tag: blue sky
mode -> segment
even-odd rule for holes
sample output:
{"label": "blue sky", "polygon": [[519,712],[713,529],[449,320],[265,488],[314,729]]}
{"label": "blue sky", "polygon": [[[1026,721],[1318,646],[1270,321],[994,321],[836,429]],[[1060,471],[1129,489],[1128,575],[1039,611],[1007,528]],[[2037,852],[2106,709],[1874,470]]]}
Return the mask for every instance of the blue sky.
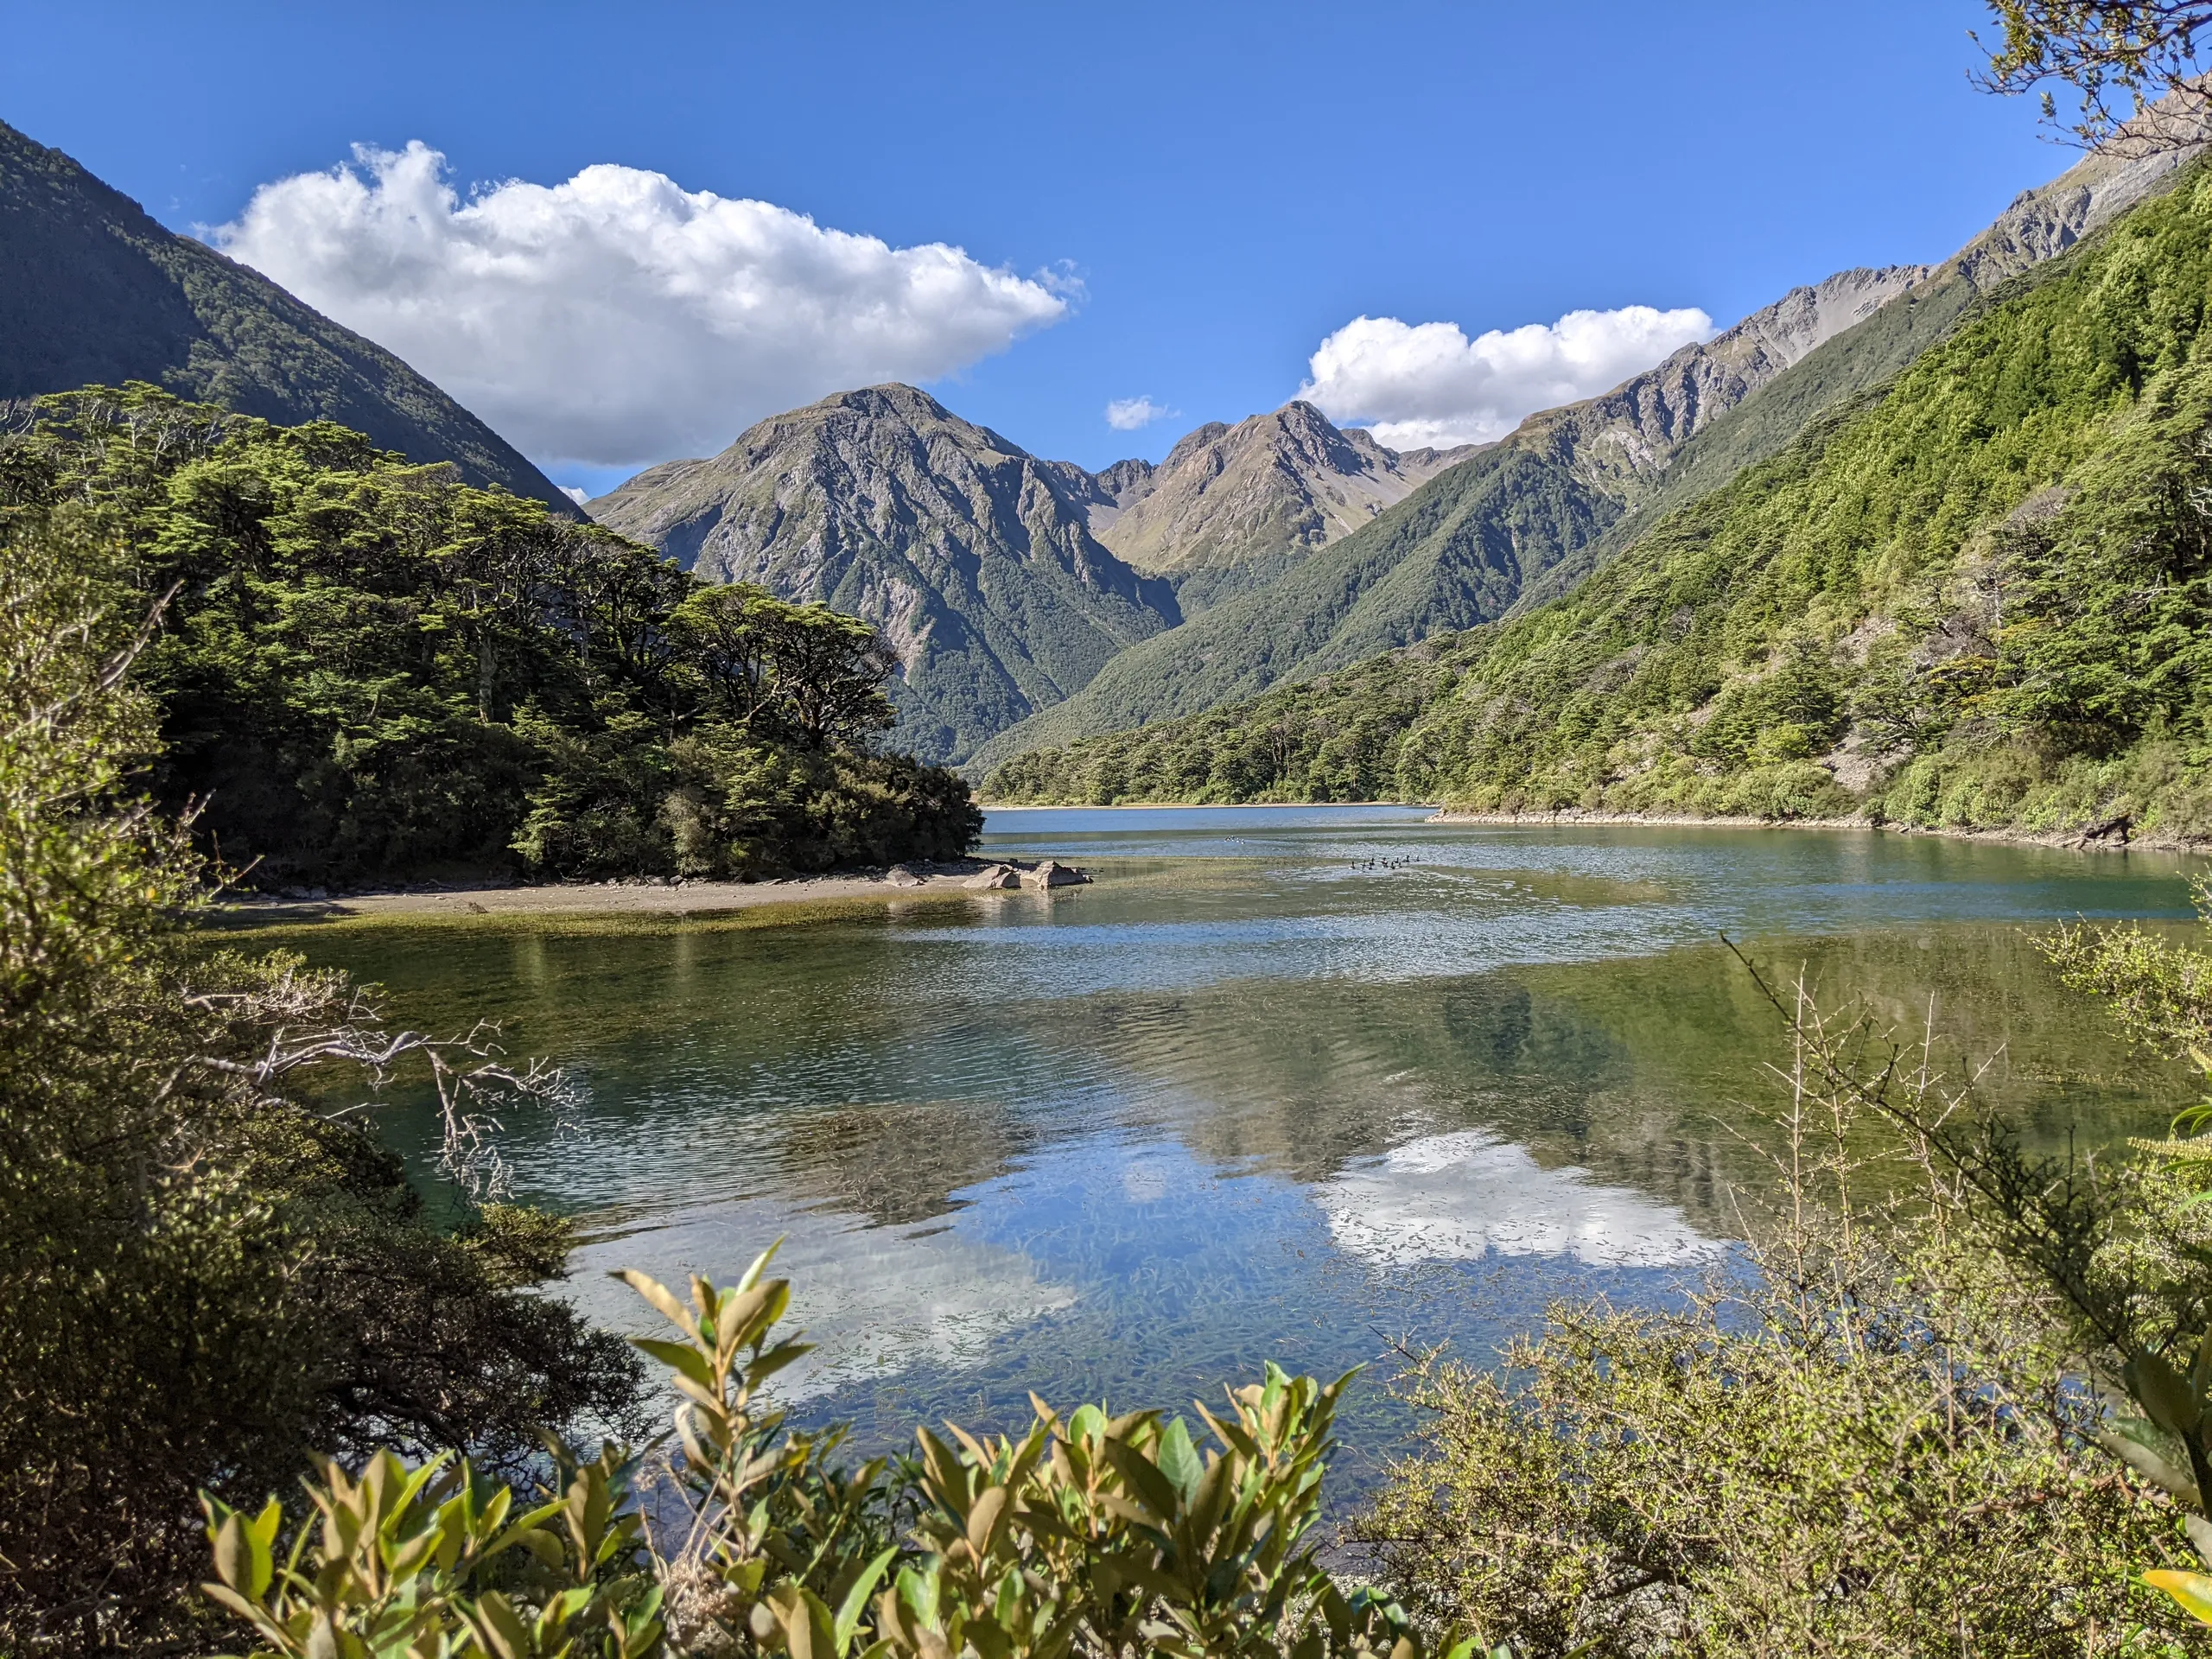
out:
{"label": "blue sky", "polygon": [[[954,244],[983,317],[937,315],[912,363],[957,365],[928,382],[950,406],[1037,452],[1096,466],[1128,453],[1157,456],[1189,426],[1274,406],[1298,391],[1322,341],[1360,315],[1482,332],[1637,306],[1729,323],[1789,288],[1845,266],[1938,258],[2072,157],[2038,138],[2032,108],[1976,92],[1966,81],[1984,8],[1967,0],[1681,4],[756,5],[137,5],[4,2],[0,118],[71,153],[176,229],[239,225],[258,187],[347,162],[355,144],[437,151],[464,207],[472,187],[514,179],[553,187],[599,162],[668,175],[683,191],[760,200],[894,249]],[[857,363],[781,319],[743,356],[665,364],[601,328],[565,345],[556,320],[480,360],[453,357],[512,309],[486,301],[489,311],[390,341],[472,404],[519,399],[484,411],[566,480],[599,486],[690,435],[758,398]],[[569,427],[529,425],[555,391],[503,387],[520,349],[557,392],[596,340],[617,360],[634,353],[640,397],[707,399],[690,427],[664,431],[602,388]],[[276,200],[232,242],[370,333],[408,305],[342,285],[370,279],[282,240],[315,228]],[[1130,432],[1108,426],[1107,404],[1142,397],[1172,413]],[[982,268],[1007,272],[1015,289],[985,295]],[[1658,353],[1688,323],[1645,331]],[[563,281],[594,282],[580,253]]]}

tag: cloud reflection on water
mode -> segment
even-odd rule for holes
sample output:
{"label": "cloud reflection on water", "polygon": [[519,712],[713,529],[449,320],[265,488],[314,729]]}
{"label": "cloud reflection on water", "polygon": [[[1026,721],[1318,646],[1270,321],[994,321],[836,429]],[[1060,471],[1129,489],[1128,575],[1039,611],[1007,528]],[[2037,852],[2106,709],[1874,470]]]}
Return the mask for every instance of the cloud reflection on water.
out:
{"label": "cloud reflection on water", "polygon": [[1544,1170],[1525,1148],[1479,1129],[1423,1137],[1357,1163],[1312,1190],[1338,1248],[1378,1268],[1420,1262],[1476,1260],[1489,1255],[1571,1255],[1586,1266],[1608,1268],[1678,1266],[1716,1258],[1726,1247],[1698,1232],[1679,1211],[1624,1188],[1599,1185],[1580,1169]]}
{"label": "cloud reflection on water", "polygon": [[699,1207],[650,1228],[605,1236],[584,1244],[572,1261],[572,1292],[587,1313],[599,1322],[642,1334],[655,1323],[640,1302],[604,1274],[621,1268],[638,1268],[673,1286],[697,1270],[721,1281],[734,1280],[757,1251],[782,1236],[774,1272],[794,1281],[791,1322],[816,1348],[778,1379],[777,1397],[798,1404],[859,1381],[921,1366],[957,1371],[980,1363],[995,1340],[1025,1324],[1073,1304],[1076,1290],[1043,1281],[1030,1256],[970,1237],[933,1220],[886,1227],[841,1211],[791,1208],[770,1197]]}

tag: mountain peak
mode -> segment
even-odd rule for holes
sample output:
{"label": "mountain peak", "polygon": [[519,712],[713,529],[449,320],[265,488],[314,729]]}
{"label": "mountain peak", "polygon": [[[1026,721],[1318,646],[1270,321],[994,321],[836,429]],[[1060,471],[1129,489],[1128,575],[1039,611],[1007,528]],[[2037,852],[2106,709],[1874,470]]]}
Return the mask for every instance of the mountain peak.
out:
{"label": "mountain peak", "polygon": [[820,409],[840,408],[876,418],[896,418],[936,422],[953,421],[959,419],[927,392],[905,383],[891,382],[830,394],[808,407]]}
{"label": "mountain peak", "polygon": [[1186,461],[1190,456],[1201,451],[1221,438],[1232,429],[1226,423],[1217,421],[1204,423],[1188,432],[1173,445],[1159,468],[1162,472],[1173,470]]}
{"label": "mountain peak", "polygon": [[1102,540],[1135,568],[1170,578],[1185,611],[1194,611],[1271,580],[1316,550],[1363,524],[1466,451],[1430,452],[1416,461],[1395,455],[1363,430],[1338,429],[1313,404],[1297,399],[1234,424],[1210,422],[1183,435],[1157,469],[1114,488],[1114,508],[1092,510],[1092,526]]}
{"label": "mountain peak", "polygon": [[980,740],[1079,689],[1115,652],[1181,620],[1171,588],[1138,575],[1092,537],[1086,514],[1113,499],[1095,477],[1068,463],[1044,461],[949,410],[921,390],[894,383],[839,392],[753,424],[716,456],[652,467],[588,506],[601,524],[658,548],[681,565],[715,580],[756,582],[788,599],[822,601],[874,623],[901,656],[899,741],[930,758],[958,760]]}

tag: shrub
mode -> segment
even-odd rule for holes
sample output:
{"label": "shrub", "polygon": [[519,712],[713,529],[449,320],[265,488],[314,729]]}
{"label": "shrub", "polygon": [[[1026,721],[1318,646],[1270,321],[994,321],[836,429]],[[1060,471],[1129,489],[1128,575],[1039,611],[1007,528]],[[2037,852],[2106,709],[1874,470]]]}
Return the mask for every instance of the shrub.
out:
{"label": "shrub", "polygon": [[[1808,1653],[2026,1655],[2167,1651],[2187,1625],[2177,1610],[2130,1582],[2139,1565],[2189,1560],[2180,1510],[2126,1461],[2103,1401],[2075,1372],[2082,1347],[2072,1304],[1916,1126],[1961,1121],[1968,1103],[1913,1058],[1881,1046],[1864,1026],[1824,1018],[1800,987],[1773,1202],[1754,1215],[1745,1259],[1666,1311],[1561,1304],[1490,1374],[1434,1357],[1410,1376],[1410,1395],[1431,1414],[1421,1443],[1354,1530],[1420,1623],[1457,1625],[1529,1655]],[[2138,1222],[2178,1212],[2139,1188]],[[2204,1267],[2173,1259],[2201,1290]]]}
{"label": "shrub", "polygon": [[766,1254],[728,1288],[694,1278],[688,1302],[641,1274],[624,1276],[675,1328],[637,1344],[671,1370],[679,1394],[671,1452],[645,1459],[645,1503],[632,1500],[639,1462],[610,1446],[588,1462],[557,1444],[540,1502],[440,1457],[411,1470],[388,1452],[372,1457],[359,1479],[333,1462],[308,1490],[312,1515],[290,1520],[275,1498],[251,1515],[212,1498],[206,1507],[217,1579],[207,1593],[255,1630],[265,1655],[479,1653],[503,1659],[645,1659],[646,1655],[943,1656],[1298,1656],[1419,1653],[1395,1605],[1370,1590],[1343,1594],[1308,1547],[1341,1380],[1326,1387],[1269,1368],[1265,1382],[1230,1391],[1225,1412],[1195,1408],[1213,1444],[1202,1449],[1182,1419],[1084,1407],[1065,1418],[1038,1400],[1033,1425],[1017,1437],[920,1434],[918,1460],[837,1467],[838,1434],[794,1432],[764,1399],[764,1384],[806,1350],[776,1332],[791,1300],[788,1281],[766,1277]]}
{"label": "shrub", "polygon": [[[167,593],[160,624],[132,668],[161,727],[149,782],[173,813],[196,802],[195,834],[261,882],[357,882],[460,872],[569,878],[671,874],[680,861],[663,808],[672,790],[703,788],[723,818],[773,820],[772,834],[705,832],[715,874],[821,868],[827,863],[957,855],[972,838],[963,785],[950,773],[874,756],[869,746],[893,721],[887,686],[898,658],[867,624],[816,605],[790,605],[754,587],[708,587],[648,549],[505,494],[461,486],[447,468],[412,467],[327,423],[283,429],[137,387],[39,399],[27,429],[0,434],[0,522],[67,505],[91,520],[87,570],[133,610]],[[741,768],[683,766],[684,746],[709,753],[749,747],[774,756],[749,795]]]}
{"label": "shrub", "polygon": [[201,870],[181,831],[132,794],[132,777],[156,747],[151,701],[130,684],[134,633],[86,572],[97,556],[65,524],[18,520],[0,538],[0,1649],[16,1654],[148,1649],[188,1637],[182,1592],[200,1548],[194,1518],[198,1490],[234,1498],[290,1481],[315,1449],[356,1459],[380,1441],[422,1452],[457,1446],[505,1468],[529,1456],[537,1424],[627,1418],[637,1397],[636,1367],[620,1343],[527,1287],[560,1272],[566,1232],[553,1220],[454,1195],[467,1226],[444,1230],[362,1120],[360,1095],[410,1071],[435,1083],[447,1105],[453,1171],[490,1197],[497,1183],[479,1133],[496,1102],[545,1103],[558,1091],[553,1075],[505,1065],[486,1030],[441,1042],[382,1028],[372,1003],[340,975],[304,971],[296,958],[210,950],[183,926],[202,906]]}

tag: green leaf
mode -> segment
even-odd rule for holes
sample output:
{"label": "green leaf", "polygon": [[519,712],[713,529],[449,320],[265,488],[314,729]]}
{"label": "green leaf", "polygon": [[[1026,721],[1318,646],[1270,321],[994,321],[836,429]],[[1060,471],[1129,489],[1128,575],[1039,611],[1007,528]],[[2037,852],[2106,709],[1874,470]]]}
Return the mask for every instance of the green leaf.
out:
{"label": "green leaf", "polygon": [[425,1487],[439,1474],[452,1456],[451,1452],[441,1452],[418,1467],[401,1486],[392,1507],[395,1516],[410,1509]]}
{"label": "green leaf", "polygon": [[1008,1502],[1010,1494],[1005,1486],[993,1485],[979,1495],[969,1510],[965,1529],[967,1540],[979,1563],[988,1558],[995,1538],[997,1523]]}
{"label": "green leaf", "polygon": [[936,1569],[921,1566],[910,1566],[900,1568],[894,1581],[899,1600],[923,1628],[935,1630],[938,1624],[940,1580]]}
{"label": "green leaf", "polygon": [[480,1643],[497,1659],[531,1659],[532,1646],[529,1631],[512,1604],[498,1592],[488,1592],[465,1614]]}
{"label": "green leaf", "polygon": [[780,1249],[787,1236],[780,1236],[770,1246],[757,1255],[741,1277],[735,1288],[741,1292],[749,1291],[757,1284],[769,1264]]}
{"label": "green leaf", "polygon": [[1179,1415],[1171,1421],[1163,1435],[1157,1458],[1157,1465],[1187,1503],[1193,1497],[1205,1470],[1184,1420]]}
{"label": "green leaf", "polygon": [[[2116,1431],[2101,1428],[2091,1431],[2090,1437],[2096,1444],[2168,1493],[2192,1505],[2202,1507],[2194,1478],[2184,1470],[2177,1466],[2142,1437],[2152,1427],[2142,1419],[2128,1419]],[[2131,1432],[2128,1424],[2135,1425],[2135,1432]]]}
{"label": "green leaf", "polygon": [[2202,1403],[2178,1372],[2159,1355],[2145,1350],[2129,1358],[2123,1370],[2130,1392],[2159,1427],[2184,1438],[2198,1427],[2202,1416]]}
{"label": "green leaf", "polygon": [[766,1351],[747,1368],[748,1378],[755,1386],[814,1350],[814,1344],[787,1341]]}
{"label": "green leaf", "polygon": [[559,1570],[564,1563],[565,1554],[560,1541],[550,1533],[543,1529],[532,1529],[519,1533],[514,1541],[549,1569]]}
{"label": "green leaf", "polygon": [[1109,1439],[1103,1443],[1104,1454],[1131,1490],[1145,1512],[1141,1518],[1146,1522],[1165,1524],[1174,1514],[1179,1507],[1177,1490],[1142,1453],[1122,1441]]}
{"label": "green leaf", "polygon": [[880,1553],[851,1586],[836,1612],[834,1626],[836,1649],[840,1656],[845,1655],[871,1596],[899,1552],[894,1545]]}
{"label": "green leaf", "polygon": [[692,1314],[671,1292],[650,1276],[633,1269],[622,1269],[608,1275],[626,1283],[671,1322],[690,1335],[697,1335],[697,1327]]}
{"label": "green leaf", "polygon": [[245,1596],[258,1601],[271,1576],[267,1554],[239,1515],[233,1511],[225,1516],[213,1540],[213,1561],[220,1580]]}
{"label": "green leaf", "polygon": [[702,1389],[711,1394],[715,1388],[714,1374],[705,1357],[690,1344],[661,1339],[632,1338],[632,1345],[697,1384]]}
{"label": "green leaf", "polygon": [[800,1585],[786,1582],[771,1593],[766,1601],[778,1616],[791,1659],[830,1659],[836,1652],[833,1621],[828,1607],[811,1591]]}

